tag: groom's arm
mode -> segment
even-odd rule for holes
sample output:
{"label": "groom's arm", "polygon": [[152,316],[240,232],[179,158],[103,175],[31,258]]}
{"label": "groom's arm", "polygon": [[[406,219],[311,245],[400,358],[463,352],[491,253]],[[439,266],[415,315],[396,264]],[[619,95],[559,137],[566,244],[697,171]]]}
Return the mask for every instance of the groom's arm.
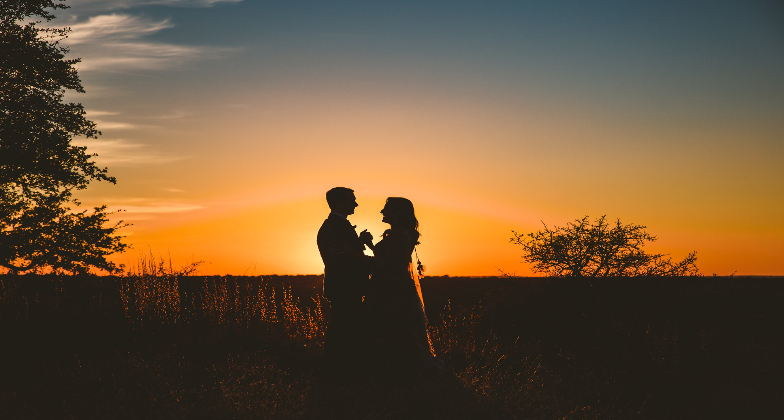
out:
{"label": "groom's arm", "polygon": [[332,224],[326,222],[319,231],[317,238],[317,244],[325,265],[343,266],[361,264],[356,260],[363,260],[368,257],[363,253],[364,247],[357,235],[352,229],[343,229],[343,226]]}
{"label": "groom's arm", "polygon": [[340,258],[338,250],[340,242],[340,237],[339,232],[335,230],[335,226],[328,218],[318,231],[317,238],[317,245],[326,269],[326,267],[337,267]]}

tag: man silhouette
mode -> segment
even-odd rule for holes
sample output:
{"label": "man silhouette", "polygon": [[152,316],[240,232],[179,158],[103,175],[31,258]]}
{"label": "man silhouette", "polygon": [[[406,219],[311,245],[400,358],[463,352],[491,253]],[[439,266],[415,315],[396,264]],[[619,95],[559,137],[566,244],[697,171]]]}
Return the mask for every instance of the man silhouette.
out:
{"label": "man silhouette", "polygon": [[324,273],[323,294],[330,302],[330,307],[325,349],[325,357],[329,366],[341,372],[356,368],[362,352],[364,328],[362,326],[362,301],[370,271],[372,257],[363,255],[365,247],[364,242],[372,241],[372,235],[365,230],[359,236],[347,218],[358,205],[353,190],[343,187],[335,187],[325,194],[331,212],[319,230],[317,238],[318,248],[325,266]]}

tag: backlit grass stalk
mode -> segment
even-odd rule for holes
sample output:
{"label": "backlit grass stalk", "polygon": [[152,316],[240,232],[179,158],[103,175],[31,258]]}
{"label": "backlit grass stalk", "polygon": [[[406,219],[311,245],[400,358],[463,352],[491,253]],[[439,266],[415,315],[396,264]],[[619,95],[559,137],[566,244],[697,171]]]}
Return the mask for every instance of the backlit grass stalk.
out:
{"label": "backlit grass stalk", "polygon": [[136,265],[131,267],[120,280],[119,289],[126,315],[131,322],[136,325],[141,325],[151,321],[158,323],[178,323],[181,313],[181,303],[179,289],[179,283],[180,277],[193,274],[201,262],[194,262],[178,270],[174,269],[170,257],[167,265],[163,258],[156,259],[150,251],[149,255],[140,255]]}
{"label": "backlit grass stalk", "polygon": [[256,289],[249,282],[242,285],[236,282],[231,282],[229,278],[222,277],[212,279],[204,283],[201,310],[201,315],[213,324],[229,328],[251,329],[259,326],[259,323],[273,323],[278,322],[276,307],[276,294],[275,289],[266,285],[263,280]]}
{"label": "backlit grass stalk", "polygon": [[283,287],[283,297],[281,305],[284,326],[287,334],[292,341],[323,342],[326,329],[326,322],[322,308],[322,299],[314,299],[315,307],[302,309],[299,304],[299,298],[292,295],[291,288]]}

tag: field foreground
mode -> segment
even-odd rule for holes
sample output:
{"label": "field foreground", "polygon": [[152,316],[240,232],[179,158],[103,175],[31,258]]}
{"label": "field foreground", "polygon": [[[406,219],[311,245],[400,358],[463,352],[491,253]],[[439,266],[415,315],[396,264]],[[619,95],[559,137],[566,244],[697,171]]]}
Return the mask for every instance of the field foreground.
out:
{"label": "field foreground", "polygon": [[110,277],[0,276],[0,327],[3,369],[0,385],[0,417],[4,419],[49,418],[150,418],[399,419],[409,418],[588,419],[676,419],[755,418],[784,412],[784,361],[784,278],[746,278],[600,279],[602,280],[425,277],[422,284],[434,347],[450,373],[431,382],[391,386],[378,378],[338,384],[327,383],[320,370],[328,303],[320,296],[320,276],[213,277],[152,276]]}

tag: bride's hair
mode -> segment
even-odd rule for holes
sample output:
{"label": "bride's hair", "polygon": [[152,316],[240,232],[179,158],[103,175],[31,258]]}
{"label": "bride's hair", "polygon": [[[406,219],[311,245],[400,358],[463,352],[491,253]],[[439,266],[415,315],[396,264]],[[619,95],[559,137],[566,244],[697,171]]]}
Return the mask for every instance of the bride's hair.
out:
{"label": "bride's hair", "polygon": [[[421,235],[419,231],[419,223],[415,215],[413,203],[408,199],[400,197],[389,197],[386,201],[387,205],[400,212],[394,227],[398,227],[407,230],[413,239],[414,245],[418,245],[420,243],[418,239]],[[384,235],[385,236],[390,231],[386,231]]]}

